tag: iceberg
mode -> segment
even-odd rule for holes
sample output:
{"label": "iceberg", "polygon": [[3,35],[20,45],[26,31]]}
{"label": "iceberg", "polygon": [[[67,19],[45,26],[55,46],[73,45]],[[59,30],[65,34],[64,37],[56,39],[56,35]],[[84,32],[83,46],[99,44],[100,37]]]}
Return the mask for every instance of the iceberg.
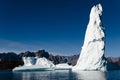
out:
{"label": "iceberg", "polygon": [[67,64],[68,63],[63,63],[55,65],[55,70],[71,70],[72,68],[72,66]]}
{"label": "iceberg", "polygon": [[23,58],[24,66],[31,66],[35,64],[36,62],[36,58],[32,57],[23,57],[22,60]]}
{"label": "iceberg", "polygon": [[29,71],[34,70],[43,71],[54,70],[55,65],[50,61],[47,59],[43,57],[44,58],[30,57],[23,57],[24,65],[22,66],[16,67],[12,70],[15,71],[27,71],[25,70]]}
{"label": "iceberg", "polygon": [[44,58],[32,57],[23,57],[22,60],[23,58],[24,65],[22,66],[16,67],[12,70],[15,71],[45,71],[58,70],[68,70],[72,69],[72,66],[67,64],[68,63],[63,63],[55,65],[54,66],[53,62],[43,57]]}
{"label": "iceberg", "polygon": [[13,71],[26,70],[63,70],[70,69],[78,71],[80,70],[82,71],[87,70],[87,71],[91,70],[106,71],[107,63],[107,62],[104,55],[105,51],[105,34],[104,29],[102,25],[101,19],[102,13],[102,8],[101,4],[99,4],[97,5],[92,7],[90,14],[90,18],[87,28],[85,35],[84,43],[82,48],[81,53],[78,60],[76,65],[74,66],[73,67],[65,63],[61,64],[54,65],[52,62],[47,59],[43,57],[44,58],[30,57],[23,57],[24,64],[23,66],[14,68]]}
{"label": "iceberg", "polygon": [[104,56],[105,48],[105,36],[104,29],[102,25],[101,18],[102,12],[102,8],[101,4],[97,4],[97,5],[92,7],[90,14],[90,18],[87,28],[85,35],[84,43],[82,48],[81,53],[78,60],[76,65],[71,69],[73,70],[95,70],[106,71],[106,61]]}

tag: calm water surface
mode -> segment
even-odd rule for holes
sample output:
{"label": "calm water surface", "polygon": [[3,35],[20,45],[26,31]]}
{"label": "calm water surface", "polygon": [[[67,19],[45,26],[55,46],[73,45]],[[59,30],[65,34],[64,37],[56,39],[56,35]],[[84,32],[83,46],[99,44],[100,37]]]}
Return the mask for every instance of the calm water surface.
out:
{"label": "calm water surface", "polygon": [[38,71],[24,72],[20,72],[4,71],[0,71],[0,80],[120,80],[120,70],[113,71],[109,71],[105,73],[104,72],[94,71],[83,71],[75,72],[67,70],[59,70],[57,71],[44,71],[40,72]]}

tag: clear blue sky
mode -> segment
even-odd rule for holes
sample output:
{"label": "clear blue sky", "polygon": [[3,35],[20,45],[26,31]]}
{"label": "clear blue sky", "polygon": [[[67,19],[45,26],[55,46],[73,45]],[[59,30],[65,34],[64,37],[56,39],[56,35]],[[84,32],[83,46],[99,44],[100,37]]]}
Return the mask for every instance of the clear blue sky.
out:
{"label": "clear blue sky", "polygon": [[84,38],[85,32],[89,19],[89,15],[91,7],[96,4],[101,3],[103,7],[103,14],[102,18],[103,24],[105,28],[106,34],[106,56],[120,56],[120,5],[120,1],[118,0],[110,0],[112,1],[104,0],[0,0],[0,52],[6,52],[10,51],[17,52],[32,51],[36,51],[40,49],[44,49],[51,53],[56,54],[71,55],[80,53]]}

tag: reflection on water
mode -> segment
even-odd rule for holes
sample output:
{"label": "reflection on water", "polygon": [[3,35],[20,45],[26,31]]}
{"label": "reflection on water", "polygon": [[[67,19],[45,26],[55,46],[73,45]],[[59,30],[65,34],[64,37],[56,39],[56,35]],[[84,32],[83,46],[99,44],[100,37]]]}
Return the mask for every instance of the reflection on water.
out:
{"label": "reflection on water", "polygon": [[46,71],[38,72],[40,71],[35,72],[37,71],[25,72],[18,72],[4,71],[0,71],[0,80],[120,80],[120,72],[119,70],[113,71],[109,71],[105,73],[104,72],[96,71],[81,71],[75,72],[67,70],[60,70],[56,71]]}
{"label": "reflection on water", "polygon": [[0,71],[0,80],[12,80],[12,76],[13,76],[11,71]]}
{"label": "reflection on water", "polygon": [[[71,71],[67,70],[66,71],[62,71],[58,70],[59,71],[50,71],[36,72],[14,72],[14,78],[13,76],[14,79],[12,80],[76,80],[71,77],[72,76]],[[19,76],[19,77],[18,78],[18,76]]]}
{"label": "reflection on water", "polygon": [[105,73],[97,71],[85,71],[73,72],[68,70],[64,71],[63,71],[57,70],[59,71],[54,71],[40,72],[26,72],[18,73],[20,72],[14,73],[14,80],[106,80],[106,76]]}
{"label": "reflection on water", "polygon": [[106,77],[106,73],[105,72],[95,71],[78,71],[73,73],[76,74],[77,79],[84,80],[107,80]]}
{"label": "reflection on water", "polygon": [[120,70],[114,70],[112,71],[108,71],[106,77],[107,75],[107,80],[120,80]]}

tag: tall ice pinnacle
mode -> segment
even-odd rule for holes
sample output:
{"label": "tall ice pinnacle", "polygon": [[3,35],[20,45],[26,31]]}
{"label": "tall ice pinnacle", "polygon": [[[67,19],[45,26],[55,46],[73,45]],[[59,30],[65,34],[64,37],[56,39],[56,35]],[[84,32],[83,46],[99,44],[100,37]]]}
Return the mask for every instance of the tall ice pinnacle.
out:
{"label": "tall ice pinnacle", "polygon": [[100,70],[105,71],[106,69],[106,61],[104,56],[105,46],[105,36],[104,29],[102,25],[101,18],[102,12],[102,8],[101,4],[97,4],[99,5],[93,6],[93,8],[91,10],[90,14],[90,18],[87,28],[85,36],[84,42],[81,53],[76,65],[73,68],[73,70]]}

